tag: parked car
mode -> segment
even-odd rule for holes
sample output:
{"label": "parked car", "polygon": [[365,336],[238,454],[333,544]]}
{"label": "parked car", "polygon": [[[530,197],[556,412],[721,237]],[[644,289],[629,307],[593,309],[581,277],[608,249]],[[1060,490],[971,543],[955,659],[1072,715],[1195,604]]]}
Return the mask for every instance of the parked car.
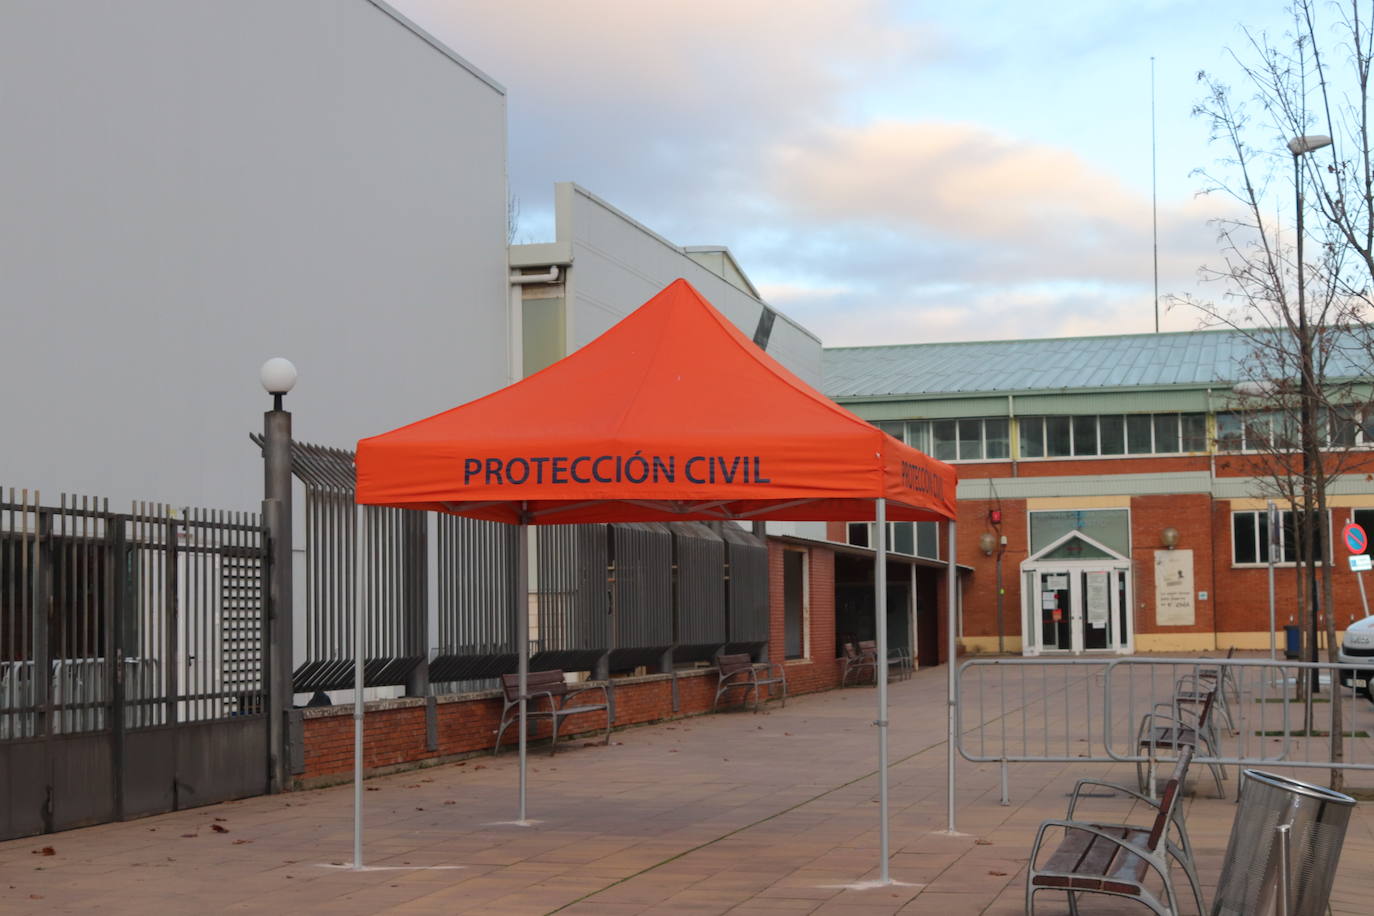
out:
{"label": "parked car", "polygon": [[1342,667],[1340,671],[1341,684],[1347,686],[1359,686],[1353,682],[1364,680],[1363,689],[1366,697],[1374,701],[1374,657],[1374,616],[1369,616],[1351,624],[1345,632],[1341,647],[1337,654],[1337,663],[1353,666],[1348,668]]}

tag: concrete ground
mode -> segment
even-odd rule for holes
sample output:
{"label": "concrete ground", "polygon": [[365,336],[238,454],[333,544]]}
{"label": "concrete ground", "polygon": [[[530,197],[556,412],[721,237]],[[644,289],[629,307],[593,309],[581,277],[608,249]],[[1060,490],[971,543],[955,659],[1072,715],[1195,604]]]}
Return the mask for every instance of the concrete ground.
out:
{"label": "concrete ground", "polygon": [[[529,826],[516,826],[516,756],[506,754],[368,780],[363,870],[352,870],[352,792],[350,785],[273,797],[263,797],[126,822],[0,843],[0,912],[206,913],[210,912],[483,914],[860,913],[1010,914],[1023,912],[1026,859],[1039,821],[1062,816],[1075,777],[1090,774],[1132,783],[1134,768],[1096,764],[1024,764],[1011,767],[1010,806],[1002,806],[997,767],[959,761],[955,836],[946,831],[945,668],[924,671],[891,686],[891,885],[864,886],[879,876],[875,690],[865,686],[794,698],[761,714],[740,711],[615,732],[608,747],[574,738],[552,758],[537,748],[530,757]],[[1374,913],[1374,801],[1354,809],[1331,902],[1335,914]],[[1214,799],[1200,778],[1185,807],[1209,906],[1236,808],[1234,801]],[[1146,912],[1135,904],[1085,896],[1082,913]],[[1067,913],[1063,894],[1038,894],[1037,912]],[[1126,813],[1122,799],[1093,799],[1102,814]]]}

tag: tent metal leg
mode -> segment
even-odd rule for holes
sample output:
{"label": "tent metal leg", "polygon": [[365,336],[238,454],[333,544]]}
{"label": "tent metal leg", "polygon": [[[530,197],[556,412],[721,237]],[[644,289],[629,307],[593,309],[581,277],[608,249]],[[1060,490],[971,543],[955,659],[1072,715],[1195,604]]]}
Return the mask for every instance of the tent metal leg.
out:
{"label": "tent metal leg", "polygon": [[956,833],[955,796],[955,771],[957,714],[956,699],[956,644],[958,613],[958,569],[956,559],[956,522],[951,518],[947,528],[947,632],[946,646],[947,652],[947,701],[948,707],[947,788],[948,832]]}
{"label": "tent metal leg", "polygon": [[877,724],[878,728],[881,884],[890,884],[889,863],[888,753],[888,643],[886,601],[886,553],[886,499],[875,499],[875,602],[876,656],[875,674],[878,698]]}
{"label": "tent metal leg", "polygon": [[529,547],[528,504],[522,501],[520,522],[517,541],[516,583],[513,590],[516,607],[516,632],[518,667],[519,709],[519,806],[518,821],[524,823],[527,819],[527,685],[529,666],[529,614],[528,583]]}
{"label": "tent metal leg", "polygon": [[366,584],[368,523],[366,506],[357,506],[355,510],[356,531],[354,564],[355,568],[354,621],[354,747],[354,844],[353,869],[363,869],[362,839],[363,827],[363,748],[365,711],[364,688],[364,626],[367,598]]}

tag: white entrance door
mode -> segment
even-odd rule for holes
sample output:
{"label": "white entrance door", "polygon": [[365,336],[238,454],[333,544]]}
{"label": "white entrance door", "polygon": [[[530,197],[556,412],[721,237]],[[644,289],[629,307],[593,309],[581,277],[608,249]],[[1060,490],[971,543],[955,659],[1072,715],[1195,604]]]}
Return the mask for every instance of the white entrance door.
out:
{"label": "white entrance door", "polygon": [[1130,561],[1075,530],[1022,564],[1024,604],[1023,611],[1023,654],[1105,652],[1124,654],[1133,651]]}

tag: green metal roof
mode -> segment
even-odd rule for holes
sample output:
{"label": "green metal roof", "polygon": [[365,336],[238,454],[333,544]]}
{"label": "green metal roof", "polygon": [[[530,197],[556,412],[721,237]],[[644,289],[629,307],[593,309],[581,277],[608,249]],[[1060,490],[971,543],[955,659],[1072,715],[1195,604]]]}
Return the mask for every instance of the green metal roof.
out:
{"label": "green metal roof", "polygon": [[[1202,330],[1156,334],[833,348],[823,350],[823,391],[832,398],[851,398],[1037,392],[1187,386],[1229,385],[1247,376],[1242,367],[1252,360],[1257,344],[1244,333],[1233,330]],[[1329,378],[1355,377],[1367,374],[1356,359],[1334,354],[1326,370]]]}

